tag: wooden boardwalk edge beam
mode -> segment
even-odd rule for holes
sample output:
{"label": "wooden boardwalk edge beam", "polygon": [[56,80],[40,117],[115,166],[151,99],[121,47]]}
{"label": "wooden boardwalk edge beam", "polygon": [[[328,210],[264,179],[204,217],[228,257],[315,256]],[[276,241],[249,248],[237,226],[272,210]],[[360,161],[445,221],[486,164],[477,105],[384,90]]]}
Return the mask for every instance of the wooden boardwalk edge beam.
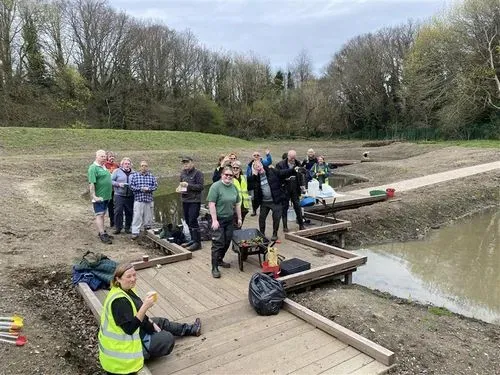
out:
{"label": "wooden boardwalk edge beam", "polygon": [[312,281],[315,279],[325,279],[327,275],[332,277],[341,274],[343,274],[347,271],[352,270],[354,271],[357,267],[366,263],[367,256],[356,256],[355,258],[347,259],[341,262],[333,264],[329,264],[313,268],[312,269],[281,277],[277,279],[284,283],[285,288],[289,288],[302,283]]}
{"label": "wooden boardwalk edge beam", "polygon": [[340,221],[342,222],[337,222],[333,224],[328,224],[313,228],[305,229],[294,232],[293,233],[301,236],[308,237],[321,234],[330,233],[337,231],[347,230],[351,228],[352,226],[350,221]]}
{"label": "wooden boardwalk edge beam", "polygon": [[[77,288],[78,291],[82,296],[88,306],[92,312],[98,324],[100,324],[100,314],[102,310],[102,305],[99,300],[95,294],[90,288],[87,283],[78,283]],[[152,375],[151,372],[145,364],[142,369],[138,373],[138,375]]]}
{"label": "wooden boardwalk edge beam", "polygon": [[192,253],[188,250],[174,243],[172,243],[164,239],[159,238],[159,236],[154,234],[152,230],[148,230],[147,232],[146,230],[146,237],[150,239],[157,244],[166,249],[170,252],[176,254],[190,254]]}
{"label": "wooden boardwalk edge beam", "polygon": [[387,366],[391,366],[394,362],[395,356],[393,352],[350,330],[330,320],[295,302],[287,298],[286,298],[283,305],[285,310],[297,316],[307,322],[313,325],[319,329],[335,337],[341,341],[355,348],[368,355]]}
{"label": "wooden boardwalk edge beam", "polygon": [[190,259],[192,258],[192,253],[188,251],[187,253],[175,254],[151,259],[145,262],[141,261],[132,262],[132,264],[136,270],[139,270],[152,267],[158,265],[162,265]]}
{"label": "wooden boardwalk edge beam", "polygon": [[300,236],[296,233],[285,233],[285,238],[319,250],[325,251],[331,253],[340,257],[346,258],[348,259],[357,257],[357,254],[337,247],[320,242],[315,240]]}

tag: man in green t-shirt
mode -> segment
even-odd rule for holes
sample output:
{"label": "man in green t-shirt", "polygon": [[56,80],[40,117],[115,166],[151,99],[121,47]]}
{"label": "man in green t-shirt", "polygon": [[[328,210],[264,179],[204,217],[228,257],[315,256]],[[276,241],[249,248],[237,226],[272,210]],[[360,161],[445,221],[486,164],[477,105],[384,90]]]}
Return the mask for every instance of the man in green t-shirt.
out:
{"label": "man in green t-shirt", "polygon": [[112,184],[111,175],[104,165],[107,159],[106,151],[102,150],[98,150],[96,153],[96,160],[88,167],[88,176],[90,195],[93,205],[96,226],[98,230],[101,241],[107,244],[113,243],[104,228],[104,217],[108,207],[109,202],[112,196]]}
{"label": "man in green t-shirt", "polygon": [[221,275],[218,267],[230,268],[230,264],[223,261],[226,252],[231,242],[234,228],[233,221],[233,215],[235,211],[237,215],[237,224],[240,228],[242,224],[241,208],[240,201],[241,203],[240,195],[232,180],[234,175],[231,166],[226,166],[222,171],[220,180],[216,182],[210,187],[207,199],[212,220],[213,237],[212,240],[212,276],[219,279]]}

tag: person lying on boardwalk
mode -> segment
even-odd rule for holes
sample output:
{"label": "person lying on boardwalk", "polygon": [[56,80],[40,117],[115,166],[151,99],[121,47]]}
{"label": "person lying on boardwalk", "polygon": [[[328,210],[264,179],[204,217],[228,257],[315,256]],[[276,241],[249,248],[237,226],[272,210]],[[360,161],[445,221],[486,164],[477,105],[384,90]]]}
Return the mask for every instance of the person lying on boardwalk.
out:
{"label": "person lying on boardwalk", "polygon": [[102,311],[98,337],[99,341],[99,358],[102,368],[109,374],[135,374],[143,367],[145,359],[155,358],[167,355],[172,352],[175,342],[174,336],[199,336],[201,332],[201,322],[198,317],[193,324],[171,322],[165,318],[149,318],[146,314],[155,303],[157,295],[153,292],[149,293],[143,301],[138,296],[134,290],[136,283],[136,272],[132,264],[120,264],[116,269],[113,277],[112,286],[104,302]]}

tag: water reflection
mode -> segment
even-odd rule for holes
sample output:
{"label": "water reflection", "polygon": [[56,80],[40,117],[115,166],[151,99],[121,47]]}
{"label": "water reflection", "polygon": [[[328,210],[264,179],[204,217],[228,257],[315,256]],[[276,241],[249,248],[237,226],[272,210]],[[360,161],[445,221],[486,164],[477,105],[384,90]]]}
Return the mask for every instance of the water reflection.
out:
{"label": "water reflection", "polygon": [[368,264],[355,272],[355,281],[360,284],[406,298],[432,303],[439,306],[444,306],[452,311],[491,322],[500,323],[500,214],[497,208],[451,226],[434,231],[423,241],[389,244],[358,251],[359,253],[368,256]]}

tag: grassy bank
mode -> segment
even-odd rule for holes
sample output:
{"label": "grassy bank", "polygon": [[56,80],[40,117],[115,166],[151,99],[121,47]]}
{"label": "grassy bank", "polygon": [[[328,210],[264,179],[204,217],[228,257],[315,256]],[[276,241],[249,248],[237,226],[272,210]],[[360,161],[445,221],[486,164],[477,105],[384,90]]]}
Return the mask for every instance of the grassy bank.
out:
{"label": "grassy bank", "polygon": [[188,151],[222,149],[243,149],[252,145],[252,143],[244,140],[221,135],[202,133],[166,131],[133,131],[102,129],[62,129],[40,128],[0,128],[0,147],[7,153],[21,152],[34,154],[39,153],[57,153],[92,152],[99,148],[110,150],[184,150]]}

